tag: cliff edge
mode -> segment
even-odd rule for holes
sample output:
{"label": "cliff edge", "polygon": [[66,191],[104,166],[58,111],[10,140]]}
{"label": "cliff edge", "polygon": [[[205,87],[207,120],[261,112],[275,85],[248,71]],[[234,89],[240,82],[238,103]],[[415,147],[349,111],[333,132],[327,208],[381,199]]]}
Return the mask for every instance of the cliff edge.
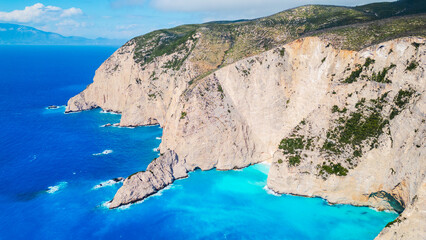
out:
{"label": "cliff edge", "polygon": [[[349,26],[343,33],[338,29],[326,33],[322,32],[284,44],[277,37],[273,42],[277,45],[270,50],[261,52],[253,51],[246,57],[235,52],[229,55],[229,49],[234,49],[236,43],[221,35],[223,41],[212,40],[208,27],[184,35],[172,54],[155,53],[149,46],[142,48],[137,39],[132,40],[115,52],[97,71],[93,83],[83,92],[69,100],[66,112],[81,111],[98,107],[122,114],[120,126],[136,126],[158,124],[164,129],[160,148],[161,156],[150,164],[146,171],[137,173],[127,178],[113,199],[110,209],[141,200],[197,168],[204,170],[215,168],[225,170],[243,167],[264,161],[272,162],[268,178],[268,187],[279,193],[322,197],[331,202],[375,207],[381,210],[393,210],[402,213],[398,219],[383,230],[377,239],[425,239],[426,231],[421,223],[425,221],[425,126],[425,73],[426,49],[424,37],[403,37],[377,43],[361,49],[344,48],[354,33]],[[159,32],[160,44],[173,36]],[[424,27],[426,17],[418,16],[414,20]],[[212,55],[202,50],[206,46],[218,50]]]}

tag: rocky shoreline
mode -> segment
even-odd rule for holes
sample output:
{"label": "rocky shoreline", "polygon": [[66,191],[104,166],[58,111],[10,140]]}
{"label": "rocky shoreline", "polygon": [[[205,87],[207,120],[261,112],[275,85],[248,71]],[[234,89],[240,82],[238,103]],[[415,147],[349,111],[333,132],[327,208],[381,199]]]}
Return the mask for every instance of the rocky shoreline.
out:
{"label": "rocky shoreline", "polygon": [[[421,196],[425,180],[424,143],[425,126],[424,122],[425,96],[425,38],[408,37],[391,40],[357,51],[342,50],[317,37],[307,37],[224,67],[191,84],[191,77],[196,71],[191,54],[184,64],[183,70],[162,70],[161,66],[170,60],[171,56],[160,57],[154,62],[142,68],[133,58],[135,47],[131,42],[118,50],[99,68],[91,85],[83,92],[68,101],[67,112],[80,111],[99,107],[123,113],[119,126],[140,126],[152,124],[154,120],[164,129],[160,150],[163,155],[151,163],[145,172],[139,172],[126,179],[111,203],[110,209],[144,199],[197,168],[208,170],[213,168],[227,170],[244,167],[267,160],[273,163],[268,178],[268,187],[277,192],[313,197],[318,196],[330,202],[373,207],[380,210],[394,210],[390,200],[394,200],[406,209],[401,216],[406,217],[387,228],[379,235],[379,239],[392,239],[391,231],[406,236],[426,236],[425,230],[420,225],[405,227],[410,218],[425,219]],[[333,133],[334,129],[339,129],[339,124],[348,124],[354,116],[362,117],[360,123],[371,121],[381,127],[372,127],[378,134],[362,136],[358,149],[338,142],[341,132]],[[413,209],[417,217],[408,216],[407,209]],[[283,147],[282,142],[294,144],[291,149]],[[152,91],[156,91],[161,97],[153,98]],[[155,88],[150,77],[155,73]],[[408,70],[413,62],[417,64],[414,69]],[[348,126],[342,125],[341,133]]]}
{"label": "rocky shoreline", "polygon": [[185,161],[183,160],[179,161],[177,154],[173,151],[167,151],[161,154],[157,159],[155,159],[150,163],[145,171],[138,172],[131,175],[124,180],[123,185],[117,192],[109,206],[110,209],[137,202],[142,200],[156,193],[174,182],[175,180],[188,177],[188,171],[185,167]]}

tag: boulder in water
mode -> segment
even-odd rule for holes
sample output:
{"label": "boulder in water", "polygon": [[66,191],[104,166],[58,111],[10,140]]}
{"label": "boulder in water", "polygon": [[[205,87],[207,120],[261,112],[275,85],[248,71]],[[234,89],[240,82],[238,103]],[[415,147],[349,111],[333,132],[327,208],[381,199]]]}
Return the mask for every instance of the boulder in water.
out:
{"label": "boulder in water", "polygon": [[46,108],[51,109],[57,109],[60,107],[56,105],[51,105]]}

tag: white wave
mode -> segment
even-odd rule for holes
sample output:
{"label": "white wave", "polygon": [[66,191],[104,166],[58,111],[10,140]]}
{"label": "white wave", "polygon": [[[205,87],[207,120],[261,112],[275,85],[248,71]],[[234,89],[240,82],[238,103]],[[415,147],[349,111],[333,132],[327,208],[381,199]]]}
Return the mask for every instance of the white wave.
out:
{"label": "white wave", "polygon": [[119,210],[123,210],[128,209],[130,208],[132,204],[129,204],[125,205],[118,207]]}
{"label": "white wave", "polygon": [[101,183],[97,185],[92,188],[93,190],[109,186],[113,186],[113,185],[123,181],[123,179],[119,180],[114,180],[112,179],[107,181],[101,182]]}
{"label": "white wave", "polygon": [[[143,201],[144,200],[133,203],[121,206],[116,209],[121,210],[129,209],[132,205],[142,203]],[[100,206],[101,207],[109,210],[109,209],[111,202],[112,201],[107,201],[103,202]]]}
{"label": "white wave", "polygon": [[146,201],[145,200],[146,200],[150,197],[143,199],[144,200],[137,201],[136,202],[124,205],[117,208],[119,210],[125,210],[130,209],[133,205],[137,205],[142,203]]}
{"label": "white wave", "polygon": [[118,126],[120,128],[124,128],[133,129],[136,127],[128,126]]}
{"label": "white wave", "polygon": [[159,150],[159,148],[153,148],[154,153],[155,152],[158,152]]}
{"label": "white wave", "polygon": [[157,140],[161,140],[163,138],[161,137],[156,137]]}
{"label": "white wave", "polygon": [[110,124],[112,123],[108,123],[106,124],[100,125],[100,127],[110,127],[125,128],[133,129],[136,127],[130,126],[120,126],[120,124],[118,123]]}
{"label": "white wave", "polygon": [[267,186],[263,186],[265,187],[263,188],[268,194],[276,196],[281,196],[281,195],[275,192]]}
{"label": "white wave", "polygon": [[62,109],[66,108],[66,105],[50,105],[52,106],[45,107],[45,109],[50,110],[55,110]]}
{"label": "white wave", "polygon": [[100,205],[103,207],[109,209],[109,207],[111,203],[111,201],[108,201],[104,202]]}
{"label": "white wave", "polygon": [[[154,197],[158,197],[162,196],[163,192],[167,190],[175,188],[175,185],[171,184],[166,187],[162,189],[156,193],[148,197],[143,199],[144,200],[136,201],[136,202],[124,205],[117,208],[119,210],[125,210],[130,208],[134,205],[140,204],[144,202],[150,198]],[[110,203],[109,201],[101,205],[106,206],[109,208]],[[178,186],[176,187],[180,187],[182,186]]]}
{"label": "white wave", "polygon": [[81,112],[82,111],[69,112],[65,112],[64,110],[63,114],[69,115],[70,114],[77,114]]}
{"label": "white wave", "polygon": [[151,196],[153,197],[157,197],[162,196],[164,191],[174,188],[175,187],[171,184],[169,185],[164,188],[160,190],[156,193]]}
{"label": "white wave", "polygon": [[105,155],[109,154],[113,152],[113,150],[112,150],[106,149],[108,150],[104,150],[104,151],[100,153],[96,153],[92,154],[94,156]]}
{"label": "white wave", "polygon": [[116,112],[110,111],[101,110],[100,113],[105,113],[110,114],[119,115],[121,114]]}
{"label": "white wave", "polygon": [[136,127],[130,126],[120,126],[119,123],[116,123],[111,126],[115,127],[122,128],[134,129]]}
{"label": "white wave", "polygon": [[57,185],[53,186],[49,186],[47,191],[46,189],[46,192],[52,194],[66,187],[68,183],[66,182],[60,182]]}

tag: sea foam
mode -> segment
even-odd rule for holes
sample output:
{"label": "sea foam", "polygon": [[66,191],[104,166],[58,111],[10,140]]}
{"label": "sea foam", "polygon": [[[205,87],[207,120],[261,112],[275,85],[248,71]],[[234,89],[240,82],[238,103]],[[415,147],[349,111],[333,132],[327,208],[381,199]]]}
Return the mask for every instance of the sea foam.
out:
{"label": "sea foam", "polygon": [[164,191],[174,188],[175,187],[171,184],[169,185],[164,188],[160,190],[156,193],[151,196],[152,197],[158,197],[162,196]]}
{"label": "sea foam", "polygon": [[46,189],[46,191],[47,193],[52,194],[66,187],[68,183],[66,182],[60,182],[57,185],[53,186],[49,186],[47,191]]}
{"label": "sea foam", "polygon": [[282,196],[271,189],[267,186],[263,186],[265,187],[263,188],[268,194],[276,196]]}
{"label": "sea foam", "polygon": [[[162,196],[164,191],[175,188],[176,186],[172,184],[171,184],[160,190],[154,194],[150,196],[139,201],[121,206],[116,209],[121,210],[126,210],[132,207],[132,206],[140,204],[144,202],[150,198],[159,197],[161,197]],[[105,207],[109,208],[110,202],[111,201],[107,201],[102,204],[103,207]],[[177,187],[182,187],[178,185]]]}
{"label": "sea foam", "polygon": [[106,113],[111,114],[118,115],[121,114],[116,112],[110,111],[109,111],[101,110],[100,113]]}
{"label": "sea foam", "polygon": [[112,150],[106,149],[108,150],[104,150],[104,151],[100,153],[96,153],[92,154],[94,156],[105,155],[109,154],[113,152],[113,150]]}
{"label": "sea foam", "polygon": [[108,123],[106,124],[100,125],[100,127],[115,127],[119,126],[119,123],[113,123],[115,124]]}
{"label": "sea foam", "polygon": [[112,179],[107,181],[102,182],[99,184],[93,187],[92,190],[93,190],[109,186],[113,186],[113,185],[123,181],[124,180],[117,180],[117,181]]}
{"label": "sea foam", "polygon": [[107,201],[105,202],[104,202],[100,205],[104,208],[110,209],[109,208],[109,207],[111,203],[111,201]]}
{"label": "sea foam", "polygon": [[52,110],[65,109],[66,107],[66,105],[53,105],[51,106],[45,107],[46,110]]}

